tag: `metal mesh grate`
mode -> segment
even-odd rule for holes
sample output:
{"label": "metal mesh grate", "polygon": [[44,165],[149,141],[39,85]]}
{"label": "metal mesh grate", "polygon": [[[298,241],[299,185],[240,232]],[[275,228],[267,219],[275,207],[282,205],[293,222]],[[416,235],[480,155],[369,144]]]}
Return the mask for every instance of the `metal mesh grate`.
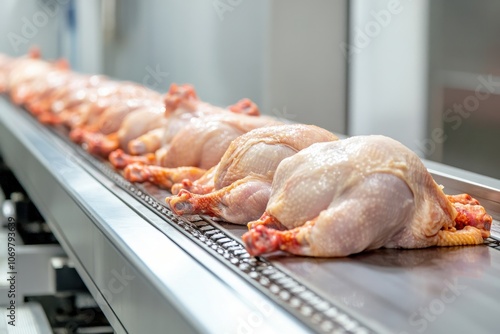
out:
{"label": "metal mesh grate", "polygon": [[492,238],[489,238],[484,241],[486,245],[487,245],[492,248],[500,251],[500,241]]}

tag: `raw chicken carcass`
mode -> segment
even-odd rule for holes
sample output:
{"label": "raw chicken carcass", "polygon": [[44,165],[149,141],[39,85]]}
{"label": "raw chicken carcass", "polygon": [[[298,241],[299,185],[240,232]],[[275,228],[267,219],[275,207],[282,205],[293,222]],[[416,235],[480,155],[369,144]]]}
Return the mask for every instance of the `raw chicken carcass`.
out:
{"label": "raw chicken carcass", "polygon": [[[29,85],[31,81],[43,77],[54,68],[54,64],[40,59],[41,55],[40,50],[36,47],[32,47],[25,56],[17,58],[11,58],[8,56],[0,54],[0,93],[7,92],[10,94],[14,91],[19,89],[26,84]],[[55,67],[66,68],[69,66],[65,60],[60,60],[55,62],[56,66]]]}
{"label": "raw chicken carcass", "polygon": [[88,120],[86,126],[74,128],[70,133],[70,138],[77,143],[82,143],[87,141],[87,137],[91,136],[95,133],[99,133],[104,135],[108,135],[118,131],[126,116],[130,113],[140,108],[149,107],[154,106],[158,108],[162,107],[161,99],[146,98],[134,98],[132,99],[124,99],[119,101],[115,101],[104,109],[101,114],[97,115]]}
{"label": "raw chicken carcass", "polygon": [[[243,99],[225,109],[213,106],[209,107],[208,103],[200,103],[204,107],[192,111],[188,111],[181,109],[174,113],[166,113],[167,119],[164,126],[160,128],[151,131],[129,142],[128,147],[128,151],[134,155],[142,155],[154,152],[158,150],[158,159],[152,160],[152,164],[161,164],[161,157],[165,150],[161,147],[169,144],[180,130],[187,126],[195,118],[199,118],[211,115],[232,113],[254,116],[260,116],[258,108],[253,102],[248,99]],[[122,161],[132,162],[135,158],[121,156]],[[117,163],[115,167],[120,168],[124,168]]]}
{"label": "raw chicken carcass", "polygon": [[177,132],[170,142],[165,148],[164,152],[157,153],[157,158],[161,166],[169,167],[192,166],[207,169],[213,167],[218,163],[231,142],[239,136],[254,129],[266,126],[281,124],[274,118],[263,116],[250,116],[242,114],[237,114],[229,112],[217,114],[194,118],[185,126]]}
{"label": "raw chicken carcass", "polygon": [[46,75],[54,66],[50,63],[40,59],[40,55],[39,50],[33,49],[24,57],[16,58],[9,62],[6,67],[7,75],[6,79],[7,83],[5,90],[9,92],[19,89],[23,85],[27,84],[38,77]]}
{"label": "raw chicken carcass", "polygon": [[[124,150],[119,150],[110,154],[110,161],[116,168],[123,169],[125,166],[134,162],[162,165],[162,157],[165,153],[168,147],[162,148],[162,146],[168,146],[175,136],[194,119],[211,115],[234,113],[255,116],[259,116],[260,114],[258,107],[248,99],[243,99],[226,109],[211,105],[198,99],[197,95],[194,89],[190,84],[178,85],[174,83],[170,87],[169,91],[164,98],[166,120],[163,127],[155,129],[136,138],[130,141]],[[155,157],[147,154],[156,152]],[[126,154],[124,151],[128,151],[131,155]]]}
{"label": "raw chicken carcass", "polygon": [[143,106],[132,111],[126,114],[120,122],[118,131],[105,135],[99,132],[91,133],[86,133],[83,143],[86,148],[90,153],[106,157],[113,151],[117,149],[126,147],[131,140],[140,136],[156,128],[161,127],[165,119],[164,114],[165,107],[162,104]]}
{"label": "raw chicken carcass", "polygon": [[[85,143],[94,138],[96,133],[103,135],[109,135],[119,130],[123,122],[128,114],[142,108],[154,107],[163,109],[162,98],[160,94],[149,89],[138,85],[126,82],[109,82],[91,90],[91,94],[87,94],[87,98],[80,104],[75,107],[68,110],[66,118],[66,123],[72,130],[70,133],[70,138],[77,143]],[[161,122],[156,125],[161,127]]]}
{"label": "raw chicken carcass", "polygon": [[[295,124],[291,125],[283,125],[260,128],[249,132],[235,139],[228,148],[215,170],[210,170],[199,180],[191,184],[188,179],[181,187],[189,188],[190,192],[183,188],[177,195],[167,198],[167,202],[176,214],[207,214],[218,217],[235,224],[244,224],[250,220],[256,219],[261,216],[264,211],[269,198],[273,177],[278,164],[284,159],[309,146],[314,143],[338,140],[336,136],[324,129],[311,125]],[[172,191],[177,192],[179,187]]]}
{"label": "raw chicken carcass", "polygon": [[83,144],[89,152],[106,157],[113,151],[121,147],[125,149],[130,141],[152,130],[163,126],[165,119],[164,115],[165,109],[161,95],[145,87],[126,82],[107,82],[88,90],[81,102],[66,111],[66,116],[61,118],[66,120],[66,124],[71,127],[70,137],[73,141]]}
{"label": "raw chicken carcass", "polygon": [[[264,214],[259,220],[249,223],[250,230],[242,238],[250,254],[255,255],[281,250],[300,255],[328,257],[344,256],[376,248],[419,248],[438,246],[481,244],[488,235],[492,219],[478,203],[467,196],[446,196],[416,155],[397,141],[381,136],[359,136],[335,142],[315,144],[291,157],[282,161],[275,175],[270,199]],[[461,217],[465,220],[458,224],[456,219]],[[457,215],[457,209],[464,214]],[[286,230],[273,229],[277,227]]]}
{"label": "raw chicken carcass", "polygon": [[[173,183],[180,182],[186,178],[192,180],[200,177],[205,171],[217,165],[233,140],[245,133],[257,128],[279,124],[275,119],[263,116],[250,116],[228,112],[206,116],[194,118],[172,138],[171,142],[156,152],[156,156],[139,156],[143,161],[127,165],[124,171],[125,178],[133,182],[144,182],[148,181],[165,188],[170,188]],[[157,160],[161,166],[167,167],[167,169],[156,166],[149,166],[148,163],[154,164]],[[192,167],[180,169],[176,167]]]}
{"label": "raw chicken carcass", "polygon": [[[72,135],[73,139],[83,141],[91,153],[108,157],[112,149],[116,151],[109,156],[110,161],[116,168],[122,168],[132,162],[154,162],[161,164],[165,154],[170,152],[181,144],[171,144],[179,132],[185,132],[187,127],[200,134],[204,131],[199,128],[203,126],[196,122],[196,118],[212,115],[233,114],[222,108],[216,107],[201,101],[196,97],[196,93],[192,87],[188,85],[178,86],[173,84],[161,103],[159,97],[145,89],[143,93],[134,89],[125,90],[126,86],[123,82],[118,91],[131,92],[129,97],[134,98],[139,94],[145,101],[149,100],[151,105],[136,109],[132,111],[124,117],[121,113],[104,113],[105,120],[93,118],[101,123],[111,124],[123,119],[118,131],[105,136],[100,132],[96,133],[91,131],[85,134],[83,129],[75,130]],[[136,154],[146,147],[137,145],[137,139],[147,137],[149,141],[144,138],[142,143],[146,142],[148,150],[157,149],[156,161],[149,156],[129,156],[125,151]],[[176,166],[193,166],[180,161]],[[166,143],[167,147],[160,149],[159,147],[161,142]],[[189,142],[189,136],[184,134],[186,138],[184,143]],[[223,134],[221,143],[226,142]],[[246,107],[250,109],[257,109],[250,106]],[[211,156],[207,152],[204,157]],[[231,120],[231,115],[226,117]],[[157,112],[161,109],[161,115]],[[210,125],[209,119],[205,119]],[[123,98],[127,98],[127,93]]]}
{"label": "raw chicken carcass", "polygon": [[[10,89],[10,97],[13,102],[18,105],[24,105],[44,94],[53,87],[64,85],[74,76],[69,70],[69,65],[66,60],[62,59],[52,63],[48,63],[41,60],[30,60],[33,62],[35,61],[44,64],[38,66],[46,69],[42,72],[37,74],[33,77],[26,78],[25,80],[12,85]],[[23,67],[17,71],[21,72],[26,67],[22,66]],[[16,75],[15,70],[12,75]]]}
{"label": "raw chicken carcass", "polygon": [[145,87],[129,82],[120,82],[108,80],[99,82],[94,86],[84,86],[68,93],[57,101],[52,107],[53,115],[57,120],[57,122],[61,123],[72,129],[81,129],[89,127],[89,132],[92,128],[91,125],[96,122],[107,108],[112,107],[116,104],[125,102],[132,99],[156,100],[161,104],[161,95]]}
{"label": "raw chicken carcass", "polygon": [[26,107],[32,114],[36,115],[40,122],[47,124],[51,124],[55,125],[63,123],[65,117],[60,117],[64,112],[73,108],[85,102],[86,90],[91,89],[108,81],[107,77],[96,75],[90,76],[71,73],[66,79],[62,85],[56,82],[45,82],[47,85],[45,91],[37,97],[33,97],[31,100],[26,102]]}

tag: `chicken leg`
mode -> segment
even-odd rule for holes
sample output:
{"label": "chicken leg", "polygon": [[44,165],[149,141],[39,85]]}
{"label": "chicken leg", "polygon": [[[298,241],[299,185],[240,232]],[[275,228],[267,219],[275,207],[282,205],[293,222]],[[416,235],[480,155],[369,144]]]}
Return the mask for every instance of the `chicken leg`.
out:
{"label": "chicken leg", "polygon": [[462,194],[458,195],[447,195],[447,197],[453,205],[457,212],[457,216],[455,219],[455,227],[458,231],[468,226],[473,226],[480,230],[483,238],[489,237],[489,231],[491,227],[492,217],[487,214],[485,208],[479,204],[479,202],[468,194]]}
{"label": "chicken leg", "polygon": [[[156,165],[156,157],[153,153],[138,156],[134,156],[126,154],[122,149],[116,149],[110,153],[108,158],[111,163],[115,168],[119,169],[123,169],[132,164],[138,164],[139,166],[148,165]],[[138,180],[134,182],[139,182]],[[137,178],[140,179],[142,178]],[[128,180],[131,181],[133,180]]]}
{"label": "chicken leg", "polygon": [[177,215],[201,214],[207,214],[212,216],[221,217],[230,222],[236,224],[244,224],[250,220],[260,217],[266,206],[270,192],[270,184],[267,179],[257,175],[251,175],[233,183],[227,187],[218,190],[204,195],[200,195],[191,193],[186,190],[182,190],[175,196],[167,197],[166,201]]}
{"label": "chicken leg", "polygon": [[219,164],[207,170],[200,178],[195,180],[185,179],[180,182],[173,185],[170,192],[174,195],[178,194],[182,189],[184,189],[192,193],[197,194],[205,194],[209,193],[213,191],[215,187],[214,182],[214,176],[218,169]]}
{"label": "chicken leg", "polygon": [[234,113],[245,114],[245,115],[254,116],[258,116],[260,115],[260,111],[258,107],[254,102],[247,98],[244,98],[235,104],[228,107],[228,110]]}
{"label": "chicken leg", "polygon": [[163,188],[170,189],[173,184],[186,180],[193,180],[202,176],[206,171],[206,170],[194,167],[163,168],[159,166],[147,165],[135,162],[137,163],[127,165],[124,171],[124,177],[131,182],[150,182]]}
{"label": "chicken leg", "polygon": [[162,127],[160,128],[154,129],[139,137],[130,141],[128,144],[128,151],[133,155],[142,155],[155,152],[156,150],[160,149],[162,144],[162,140],[164,136],[165,129]]}

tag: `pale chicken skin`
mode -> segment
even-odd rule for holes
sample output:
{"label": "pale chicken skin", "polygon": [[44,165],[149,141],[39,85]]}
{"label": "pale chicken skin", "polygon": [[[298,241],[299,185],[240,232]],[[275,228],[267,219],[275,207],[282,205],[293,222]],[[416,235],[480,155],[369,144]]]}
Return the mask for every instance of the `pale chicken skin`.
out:
{"label": "pale chicken skin", "polygon": [[[30,86],[32,81],[42,78],[51,73],[54,69],[59,70],[67,70],[69,66],[66,60],[62,59],[52,62],[48,62],[40,59],[41,56],[39,48],[32,47],[25,56],[17,58],[11,58],[8,56],[0,54],[0,93],[7,92],[13,97],[17,95],[19,90],[23,91],[25,86]],[[17,104],[21,103],[18,98],[12,101]]]}
{"label": "pale chicken skin", "polygon": [[64,82],[60,84],[52,81],[45,81],[46,88],[43,94],[36,97],[32,97],[31,100],[26,102],[25,105],[32,114],[36,115],[40,122],[44,124],[50,124],[55,125],[64,123],[62,115],[66,110],[70,110],[85,102],[85,89],[92,89],[101,84],[109,80],[103,76],[95,75],[91,76],[78,74],[71,72]]}
{"label": "pale chicken skin", "polygon": [[277,170],[272,187],[272,193],[264,215],[259,220],[248,223],[250,231],[243,235],[243,240],[250,254],[255,255],[281,250],[300,255],[326,257],[340,257],[382,247],[391,248],[419,248],[439,246],[481,244],[484,237],[488,237],[492,218],[482,210],[468,210],[472,216],[460,231],[456,229],[457,212],[455,202],[463,206],[464,201],[475,206],[474,201],[463,200],[460,196],[446,196],[433,179],[418,157],[410,150],[395,140],[381,136],[359,136],[339,141],[315,144],[291,157],[282,161]]}
{"label": "pale chicken skin", "polygon": [[29,82],[41,76],[44,76],[48,73],[53,69],[53,64],[36,58],[28,57],[18,58],[12,62],[7,74],[7,85],[6,90],[10,92],[20,89],[22,85],[30,84]]}
{"label": "pale chicken skin", "polygon": [[[161,164],[161,156],[165,151],[162,146],[168,145],[180,130],[189,124],[192,119],[217,114],[226,114],[229,112],[254,116],[259,116],[260,112],[256,104],[248,99],[242,99],[235,104],[225,108],[212,105],[199,99],[194,88],[190,85],[186,84],[180,85],[173,83],[164,98],[165,108],[165,115],[168,120],[163,127],[151,131],[129,142],[128,147],[128,151],[134,155],[142,155],[158,151],[158,159],[157,163]],[[135,159],[128,157],[120,156],[121,161],[132,161]],[[117,164],[115,167],[121,168],[125,167]]]}
{"label": "pale chicken skin", "polygon": [[[98,121],[99,119],[107,109],[117,104],[129,100],[138,99],[154,101],[161,104],[161,95],[144,87],[132,83],[124,82],[107,81],[102,83],[97,87],[89,89],[85,89],[81,91],[81,102],[73,107],[67,109],[60,114],[61,121],[71,129],[88,127]],[[107,113],[106,118],[111,116]]]}
{"label": "pale chicken skin", "polygon": [[[261,117],[258,107],[248,99],[243,99],[225,109],[210,104],[199,100],[194,89],[191,85],[182,85],[172,84],[164,99],[165,108],[164,119],[161,127],[153,129],[129,141],[126,148],[118,149],[109,155],[109,160],[116,169],[123,169],[130,165],[125,171],[125,176],[129,181],[136,182],[150,181],[165,188],[170,188],[172,184],[163,175],[164,170],[153,166],[149,168],[141,165],[155,165],[167,167],[190,167],[208,168],[216,164],[232,139],[240,134],[261,126],[276,123],[274,119],[266,117]],[[181,179],[176,178],[177,182],[185,178],[192,178],[193,174],[178,171],[173,172]],[[191,143],[197,152],[185,149]],[[195,175],[200,175],[205,171],[196,171]]]}
{"label": "pale chicken skin", "polygon": [[231,144],[214,170],[210,170],[200,179],[192,183],[188,181],[173,189],[173,194],[181,188],[187,188],[181,190],[178,195],[167,198],[167,202],[176,214],[207,214],[218,217],[235,224],[244,224],[250,220],[259,218],[264,211],[270,195],[271,185],[275,171],[281,161],[314,143],[337,140],[338,138],[328,131],[313,125],[295,124],[291,125],[281,125],[262,128],[251,131],[235,139]]}
{"label": "pale chicken skin", "polygon": [[[152,130],[138,137],[131,140],[123,150],[119,150],[113,153],[110,157],[110,161],[116,168],[123,169],[126,165],[136,162],[159,165],[161,165],[165,162],[164,157],[168,152],[170,144],[181,130],[188,126],[200,127],[189,123],[196,122],[195,118],[202,118],[207,116],[216,115],[241,114],[251,116],[260,116],[259,108],[251,101],[247,99],[242,99],[235,104],[225,108],[218,107],[202,101],[198,99],[195,89],[190,84],[178,85],[174,83],[170,87],[169,92],[164,96],[165,112],[165,121],[163,126]],[[125,154],[126,151],[132,155]]]}
{"label": "pale chicken skin", "polygon": [[148,132],[163,126],[165,119],[164,115],[165,109],[161,95],[145,87],[125,82],[109,82],[93,89],[89,89],[83,102],[66,111],[65,122],[71,129],[70,138],[77,143],[82,143],[89,152],[106,157],[113,151],[119,148],[127,148],[130,141]]}
{"label": "pale chicken skin", "polygon": [[163,154],[156,156],[161,165],[167,167],[190,166],[199,167],[205,169],[215,166],[220,160],[232,141],[242,134],[257,128],[281,123],[272,118],[264,116],[257,117],[231,113],[216,114],[193,119],[174,136]]}
{"label": "pale chicken skin", "polygon": [[[46,66],[46,72],[40,73],[33,77],[27,80],[25,80],[10,88],[10,96],[13,103],[20,105],[25,105],[33,100],[45,94],[49,90],[54,87],[65,85],[73,76],[69,69],[69,64],[64,60],[60,60],[52,64],[47,63],[40,60],[30,60],[32,61],[43,62]],[[26,70],[26,67],[21,65],[21,71],[22,69]],[[14,71],[12,75],[16,75]]]}
{"label": "pale chicken skin", "polygon": [[130,141],[152,130],[162,126],[163,122],[165,121],[163,104],[153,103],[150,105],[141,106],[126,114],[119,123],[118,131],[105,135],[99,132],[85,134],[83,142],[85,147],[90,153],[106,157],[112,152],[120,148],[125,148]]}
{"label": "pale chicken skin", "polygon": [[155,99],[148,99],[134,98],[132,99],[126,99],[117,101],[109,106],[95,119],[90,122],[88,122],[86,126],[73,129],[70,133],[70,137],[74,142],[79,143],[85,142],[87,137],[92,135],[92,133],[99,133],[103,135],[108,135],[117,132],[122,124],[127,115],[141,108],[156,106],[156,108],[161,108],[162,106],[161,100]]}
{"label": "pale chicken skin", "polygon": [[[194,118],[175,135],[162,149],[157,151],[155,155],[133,157],[138,162],[127,165],[124,171],[124,175],[127,180],[134,182],[149,182],[168,189],[175,183],[180,182],[184,179],[194,180],[198,178],[207,170],[217,165],[234,139],[254,129],[279,124],[275,119],[263,116],[251,116],[227,112],[225,113],[217,114]],[[152,166],[147,164],[159,164],[166,167]],[[116,165],[117,157],[113,156]]]}

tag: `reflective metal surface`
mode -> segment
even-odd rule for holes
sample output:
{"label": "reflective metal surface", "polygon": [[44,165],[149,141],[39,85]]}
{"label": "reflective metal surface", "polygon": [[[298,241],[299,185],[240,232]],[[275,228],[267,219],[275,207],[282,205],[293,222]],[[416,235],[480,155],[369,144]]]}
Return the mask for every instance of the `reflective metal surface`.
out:
{"label": "reflective metal surface", "polygon": [[397,250],[380,250],[342,259],[317,259],[305,261],[297,258],[275,256],[271,261],[279,263],[288,270],[306,280],[324,295],[344,306],[353,314],[371,325],[377,330],[383,332],[422,332],[426,330],[434,333],[471,331],[469,332],[494,333],[497,323],[495,316],[498,310],[500,294],[500,283],[498,279],[500,272],[500,252],[486,246],[470,247],[414,250],[403,251]]}
{"label": "reflective metal surface", "polygon": [[[413,333],[437,333],[470,331],[476,333],[496,333],[497,323],[496,317],[500,306],[500,246],[497,242],[497,249],[488,246],[452,247],[406,250],[382,249],[338,259],[305,258],[276,253],[265,257],[276,266],[302,282],[307,282],[307,286],[378,332]],[[223,224],[229,228],[235,236],[243,234],[245,229]]]}
{"label": "reflective metal surface", "polygon": [[15,326],[8,325],[3,319],[8,318],[8,312],[3,306],[0,310],[0,317],[2,317],[2,321],[0,321],[0,333],[5,334],[48,334],[53,333],[50,324],[44,311],[41,305],[37,303],[30,302],[17,307],[17,321]]}

